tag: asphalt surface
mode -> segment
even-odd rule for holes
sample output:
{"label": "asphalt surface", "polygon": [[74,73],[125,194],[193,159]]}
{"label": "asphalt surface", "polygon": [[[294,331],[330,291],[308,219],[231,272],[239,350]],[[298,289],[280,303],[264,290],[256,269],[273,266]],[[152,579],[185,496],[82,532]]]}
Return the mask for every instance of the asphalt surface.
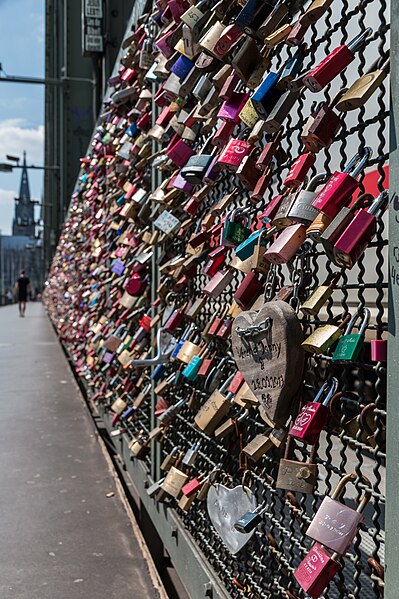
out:
{"label": "asphalt surface", "polygon": [[54,332],[40,304],[28,303],[26,317],[20,319],[16,305],[0,308],[0,399],[1,407],[0,430],[0,518],[0,599],[127,599],[160,597],[149,575],[148,564],[141,551],[129,518],[117,493],[112,473],[94,433],[93,425]]}

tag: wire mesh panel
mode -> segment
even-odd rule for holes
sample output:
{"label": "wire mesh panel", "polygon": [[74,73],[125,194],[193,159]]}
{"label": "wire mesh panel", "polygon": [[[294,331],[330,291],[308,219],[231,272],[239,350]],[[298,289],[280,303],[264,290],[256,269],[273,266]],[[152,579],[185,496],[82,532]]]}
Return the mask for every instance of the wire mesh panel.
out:
{"label": "wire mesh panel", "polygon": [[[47,309],[79,372],[92,390],[91,400],[112,413],[113,435],[126,437],[133,459],[142,460],[160,483],[148,488],[154,500],[174,509],[231,597],[307,597],[306,583],[295,572],[315,542],[306,532],[325,496],[331,496],[343,475],[354,473],[340,501],[355,510],[364,508],[364,520],[348,549],[337,556],[321,533],[321,548],[336,576],[323,575],[325,584],[319,590],[309,589],[309,596],[364,599],[383,595],[385,470],[387,284],[385,210],[387,206],[387,83],[389,47],[388,4],[381,0],[357,1],[200,3],[194,6],[172,0],[151,5],[127,35],[92,143],[82,169],[44,294]],[[294,389],[285,406],[286,418],[275,418],[269,408],[284,353],[275,362],[276,373],[263,374],[264,363],[286,338],[267,338],[274,321],[258,319],[264,306],[273,310],[284,301],[293,323],[300,319],[301,340],[288,330],[288,353],[299,352],[288,374]],[[257,320],[255,336],[272,349],[252,377],[243,365],[240,380],[230,334],[237,329],[235,317]],[[259,515],[252,537],[243,542],[225,500],[216,505],[230,527],[221,535],[210,519],[216,504],[209,505],[215,491],[254,499]],[[325,407],[321,433],[306,442],[288,434],[302,408],[312,401],[326,382],[333,396]],[[298,480],[313,478],[307,493],[297,490]],[[223,534],[242,544],[240,551],[229,549]],[[338,529],[343,520],[329,517],[322,524]],[[263,229],[263,239],[251,245],[248,236]],[[298,465],[287,469],[283,483],[278,482],[287,460]],[[341,357],[343,333],[352,334]],[[255,280],[244,297],[242,282]],[[258,353],[250,338],[248,354]],[[270,75],[275,83],[264,92]],[[193,492],[180,488],[192,482]]]}

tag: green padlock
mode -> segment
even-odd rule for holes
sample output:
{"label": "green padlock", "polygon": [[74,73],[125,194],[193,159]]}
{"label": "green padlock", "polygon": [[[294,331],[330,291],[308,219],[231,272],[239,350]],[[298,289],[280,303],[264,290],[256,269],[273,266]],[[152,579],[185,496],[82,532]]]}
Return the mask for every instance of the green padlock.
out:
{"label": "green padlock", "polygon": [[[341,363],[357,361],[359,355],[364,342],[365,332],[370,320],[370,310],[367,308],[359,308],[350,321],[344,334],[339,340],[333,355],[332,357],[332,361]],[[359,318],[363,319],[357,334],[352,333],[352,330],[356,322]]]}
{"label": "green padlock", "polygon": [[248,217],[246,220],[246,224],[243,224],[243,217],[242,219],[243,210],[237,209],[231,212],[227,215],[221,236],[221,245],[229,247],[235,247],[241,244],[250,236],[251,232],[249,227],[250,221]]}

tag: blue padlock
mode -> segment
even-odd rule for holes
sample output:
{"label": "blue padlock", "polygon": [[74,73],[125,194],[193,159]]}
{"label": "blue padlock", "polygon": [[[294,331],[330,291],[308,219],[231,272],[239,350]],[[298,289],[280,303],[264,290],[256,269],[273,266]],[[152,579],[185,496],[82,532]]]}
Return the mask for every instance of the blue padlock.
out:
{"label": "blue padlock", "polygon": [[137,135],[139,131],[136,123],[132,123],[126,130],[125,132],[128,136],[132,138],[136,136],[138,136]]}
{"label": "blue padlock", "polygon": [[247,259],[253,254],[255,246],[257,245],[260,234],[266,229],[263,226],[262,228],[254,232],[235,249],[235,255],[242,261]]}
{"label": "blue padlock", "polygon": [[265,78],[255,91],[251,98],[252,104],[255,110],[260,117],[265,119],[283,92],[277,89],[276,86],[280,78],[280,74],[273,71],[269,72]]}
{"label": "blue padlock", "polygon": [[171,72],[181,79],[181,80],[185,78],[190,71],[194,66],[194,62],[185,56],[181,55],[176,61],[171,68]]}
{"label": "blue padlock", "polygon": [[152,375],[151,374],[151,379],[157,382],[157,381],[161,379],[166,369],[165,365],[163,364],[158,364],[154,369]]}
{"label": "blue padlock", "polygon": [[195,381],[197,379],[198,373],[204,359],[200,356],[194,356],[190,361],[185,367],[182,372],[182,375],[186,378],[191,381]]}

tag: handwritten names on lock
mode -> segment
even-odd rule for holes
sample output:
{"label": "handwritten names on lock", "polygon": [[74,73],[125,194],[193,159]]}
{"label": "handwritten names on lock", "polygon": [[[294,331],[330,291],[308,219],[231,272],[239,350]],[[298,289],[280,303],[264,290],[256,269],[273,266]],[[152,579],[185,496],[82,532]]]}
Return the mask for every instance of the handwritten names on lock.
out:
{"label": "handwritten names on lock", "polygon": [[235,320],[232,333],[232,340],[233,352],[239,369],[250,388],[261,404],[270,420],[277,424],[284,424],[290,415],[292,404],[300,383],[304,357],[300,345],[303,338],[300,323],[295,312],[288,304],[281,300],[265,303],[259,311],[244,311]]}

